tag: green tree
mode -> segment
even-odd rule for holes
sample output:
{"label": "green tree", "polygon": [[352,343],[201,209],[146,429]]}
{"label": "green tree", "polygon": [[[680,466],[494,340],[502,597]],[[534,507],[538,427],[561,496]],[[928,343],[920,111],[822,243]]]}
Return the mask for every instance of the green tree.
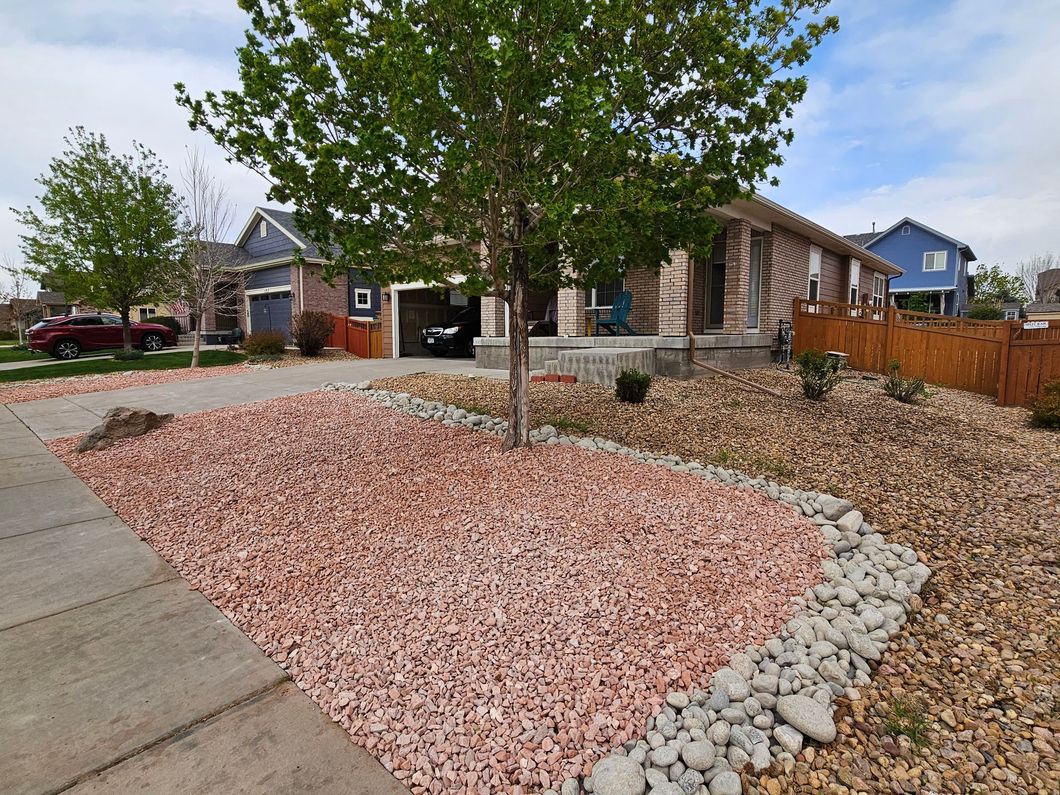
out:
{"label": "green tree", "polygon": [[905,301],[904,309],[908,311],[927,313],[930,308],[927,295],[921,292],[918,292],[909,294]]}
{"label": "green tree", "polygon": [[134,142],[132,154],[113,154],[104,136],[77,127],[65,137],[66,151],[51,161],[49,171],[37,179],[44,191],[38,198],[43,214],[30,208],[13,211],[28,231],[20,236],[25,259],[34,269],[37,277],[94,306],[114,310],[121,314],[125,350],[131,349],[130,307],[167,298],[173,266],[183,255],[183,242],[179,226],[180,201],[166,177],[164,168],[153,152]]}
{"label": "green tree", "polygon": [[979,266],[974,274],[974,284],[975,302],[980,303],[1001,303],[1023,301],[1027,300],[1022,279],[1019,275],[1006,273],[999,264],[987,265],[983,264]]}
{"label": "green tree", "polygon": [[178,83],[178,99],[191,113],[191,127],[205,129],[233,158],[272,179],[271,198],[294,204],[297,224],[317,247],[338,249],[329,274],[370,267],[376,281],[459,283],[465,293],[501,297],[509,306],[510,408],[505,450],[529,443],[527,300],[529,290],[586,285],[618,277],[634,266],[659,267],[677,247],[702,253],[718,227],[706,210],[745,195],[782,161],[779,148],[793,139],[787,122],[806,89],[806,79],[795,72],[838,21],[821,15],[828,0],[637,2],[630,0],[384,0],[375,4],[366,0],[239,0],[252,24],[239,55],[242,89],[195,99]]}

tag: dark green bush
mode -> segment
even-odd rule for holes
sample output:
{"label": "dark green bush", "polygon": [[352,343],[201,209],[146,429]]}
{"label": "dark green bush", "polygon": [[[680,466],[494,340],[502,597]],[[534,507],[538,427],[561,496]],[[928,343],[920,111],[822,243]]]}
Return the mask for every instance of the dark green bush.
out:
{"label": "dark green bush", "polygon": [[967,314],[968,319],[983,320],[1004,320],[1004,313],[998,306],[987,303],[972,303],[969,307]]}
{"label": "dark green bush", "polygon": [[914,403],[922,397],[926,396],[926,391],[923,379],[919,378],[904,378],[899,375],[900,365],[899,360],[892,360],[889,364],[889,374],[883,385],[884,392],[899,402],[910,404]]}
{"label": "dark green bush", "polygon": [[333,323],[332,316],[327,312],[306,310],[293,316],[291,326],[291,331],[294,343],[303,356],[312,357],[319,355],[324,348],[333,330]]}
{"label": "dark green bush", "polygon": [[157,316],[145,322],[148,322],[165,326],[172,330],[179,335],[184,333],[183,327],[178,319],[172,316]]}
{"label": "dark green bush", "polygon": [[1036,427],[1060,429],[1060,378],[1044,386],[1041,392],[1030,399],[1027,404],[1031,411],[1031,424]]}
{"label": "dark green bush", "polygon": [[113,359],[117,361],[136,361],[142,359],[145,355],[143,350],[135,349],[129,350],[120,350],[114,354]]}
{"label": "dark green bush", "polygon": [[264,355],[281,355],[285,352],[286,342],[282,333],[273,331],[264,331],[251,333],[243,343],[244,350],[249,356]]}
{"label": "dark green bush", "polygon": [[800,354],[795,358],[804,396],[812,400],[821,400],[831,392],[843,378],[839,375],[840,364],[839,360],[829,359],[823,351],[811,349]]}
{"label": "dark green bush", "polygon": [[13,330],[0,330],[0,340],[17,340],[18,336],[17,332]]}
{"label": "dark green bush", "polygon": [[633,368],[629,368],[621,371],[616,380],[616,396],[620,401],[630,403],[643,403],[650,387],[652,376]]}

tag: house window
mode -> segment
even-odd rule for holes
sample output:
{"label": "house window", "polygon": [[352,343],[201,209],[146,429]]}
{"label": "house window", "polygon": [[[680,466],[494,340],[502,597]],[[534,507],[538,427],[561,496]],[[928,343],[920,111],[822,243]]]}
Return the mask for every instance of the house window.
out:
{"label": "house window", "polygon": [[884,306],[884,302],[886,287],[886,279],[880,274],[874,274],[873,279],[872,304],[875,308]]}
{"label": "house window", "polygon": [[1019,309],[1005,309],[1004,312],[1004,320],[1014,320],[1018,319],[1019,315]]}
{"label": "house window", "polygon": [[615,298],[624,290],[624,280],[620,278],[611,281],[598,284],[591,288],[586,290],[585,297],[585,305],[587,309],[607,309],[611,308]]}
{"label": "house window", "polygon": [[809,257],[809,268],[808,299],[814,301],[819,300],[822,256],[822,249],[816,246],[811,245]]}
{"label": "house window", "polygon": [[140,322],[145,322],[156,316],[156,309],[153,307],[141,307],[139,310],[139,318]]}
{"label": "house window", "polygon": [[753,329],[759,328],[760,322],[761,288],[762,256],[762,249],[763,239],[761,235],[753,235],[751,239],[750,250],[748,296],[747,327]]}
{"label": "house window", "polygon": [[923,262],[923,271],[943,271],[946,269],[947,251],[936,251],[934,252],[925,252]]}
{"label": "house window", "polygon": [[851,257],[849,271],[849,299],[848,303],[853,305],[858,303],[858,291],[860,279],[860,261]]}
{"label": "house window", "polygon": [[259,228],[259,235],[263,238],[267,236],[267,223],[265,220],[261,220]]}
{"label": "house window", "polygon": [[372,309],[371,290],[366,288],[355,288],[354,292],[355,304],[355,309]]}
{"label": "house window", "polygon": [[908,225],[904,225],[901,230],[901,235],[909,235],[911,232],[910,226]]}

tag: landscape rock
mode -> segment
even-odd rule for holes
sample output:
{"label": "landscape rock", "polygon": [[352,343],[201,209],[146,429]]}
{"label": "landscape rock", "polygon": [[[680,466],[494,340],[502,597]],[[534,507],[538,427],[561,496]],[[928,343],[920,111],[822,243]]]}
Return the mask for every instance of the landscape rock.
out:
{"label": "landscape rock", "polygon": [[805,735],[823,743],[832,742],[836,736],[836,727],[828,708],[813,699],[800,695],[791,695],[778,698],[777,712],[786,722]]}
{"label": "landscape rock", "polygon": [[123,439],[144,435],[158,428],[173,418],[173,413],[159,414],[146,409],[130,407],[114,407],[105,414],[101,423],[85,434],[75,448],[78,453],[104,449]]}

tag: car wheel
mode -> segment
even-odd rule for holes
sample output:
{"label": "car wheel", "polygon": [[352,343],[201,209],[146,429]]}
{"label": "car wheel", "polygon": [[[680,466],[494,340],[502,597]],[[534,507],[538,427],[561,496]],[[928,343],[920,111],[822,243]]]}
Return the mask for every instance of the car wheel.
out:
{"label": "car wheel", "polygon": [[475,358],[475,351],[474,338],[470,338],[466,344],[465,349],[465,353],[468,357]]}
{"label": "car wheel", "polygon": [[56,358],[64,360],[70,360],[78,358],[81,352],[81,346],[76,340],[70,339],[63,339],[55,344],[52,355]]}
{"label": "car wheel", "polygon": [[141,340],[141,346],[143,350],[153,352],[162,350],[164,346],[164,340],[159,334],[145,334]]}

